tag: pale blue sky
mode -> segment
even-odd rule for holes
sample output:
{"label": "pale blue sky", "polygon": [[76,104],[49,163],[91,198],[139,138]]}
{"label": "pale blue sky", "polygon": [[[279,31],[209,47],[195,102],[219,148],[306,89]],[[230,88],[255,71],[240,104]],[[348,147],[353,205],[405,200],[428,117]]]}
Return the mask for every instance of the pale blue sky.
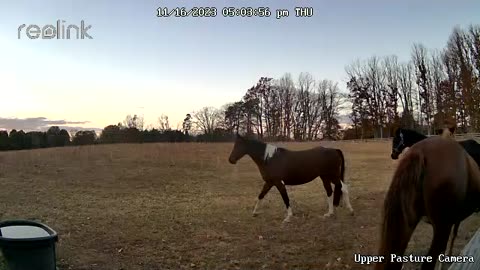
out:
{"label": "pale blue sky", "polygon": [[[235,0],[155,1],[23,1],[0,1],[0,117],[45,117],[51,120],[88,121],[84,127],[100,127],[123,120],[126,114],[144,113],[147,124],[156,124],[156,118],[163,113],[169,115],[174,127],[182,120],[185,114],[205,106],[218,106],[240,99],[246,90],[262,76],[279,77],[288,71],[296,78],[301,71],[309,72],[317,79],[329,79],[338,81],[341,88],[345,89],[345,66],[357,58],[395,54],[402,60],[409,59],[412,42],[421,42],[430,48],[443,48],[454,25],[464,26],[480,23],[480,1],[317,1],[309,0],[271,1]],[[22,24],[55,24],[57,19],[65,20],[67,24],[79,24],[82,19],[93,27],[88,31],[93,40],[29,40],[23,31],[22,39],[17,38],[17,27]],[[156,18],[156,8],[165,6],[171,8],[178,6],[217,7],[218,15],[214,18]],[[271,18],[222,18],[221,9],[229,6],[269,7],[273,14]],[[310,18],[295,18],[293,11],[294,6],[312,6],[315,14]],[[290,9],[290,17],[279,20],[274,18],[275,10],[280,8]]]}

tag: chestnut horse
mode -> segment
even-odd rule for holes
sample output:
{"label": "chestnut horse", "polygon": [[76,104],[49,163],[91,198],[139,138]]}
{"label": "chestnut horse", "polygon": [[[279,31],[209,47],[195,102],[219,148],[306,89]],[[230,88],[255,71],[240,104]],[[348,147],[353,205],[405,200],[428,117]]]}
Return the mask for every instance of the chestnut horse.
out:
{"label": "chestnut horse", "polygon": [[234,146],[229,158],[229,163],[234,164],[245,155],[249,155],[257,166],[264,181],[264,185],[257,199],[253,212],[253,216],[256,216],[259,205],[261,201],[273,186],[277,188],[281,195],[287,210],[287,215],[283,222],[288,222],[293,214],[285,185],[301,185],[310,182],[319,176],[321,178],[327,195],[328,211],[324,216],[328,217],[334,214],[334,207],[338,206],[342,196],[346,206],[353,215],[353,209],[350,203],[347,187],[344,183],[345,163],[344,157],[342,151],[338,149],[319,147],[301,151],[292,151],[256,140],[243,137],[237,134]]}
{"label": "chestnut horse", "polygon": [[403,256],[411,236],[420,220],[425,215],[432,224],[434,234],[428,254],[432,258],[432,262],[423,262],[422,270],[433,270],[439,255],[445,251],[452,227],[468,217],[480,207],[480,172],[478,166],[468,153],[455,140],[438,137],[431,137],[420,141],[412,146],[405,156],[401,159],[395,172],[384,202],[383,217],[383,223],[381,229],[381,239],[379,249],[379,256],[386,256],[384,261],[375,265],[376,270],[386,269],[393,270],[402,268],[402,263],[397,261],[391,261],[391,254]]}

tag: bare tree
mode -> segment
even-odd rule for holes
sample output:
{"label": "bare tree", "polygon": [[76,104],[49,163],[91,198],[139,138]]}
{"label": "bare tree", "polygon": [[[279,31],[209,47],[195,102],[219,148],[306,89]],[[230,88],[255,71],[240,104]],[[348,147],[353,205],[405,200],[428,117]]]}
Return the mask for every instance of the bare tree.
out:
{"label": "bare tree", "polygon": [[262,77],[260,83],[257,87],[260,94],[261,99],[263,106],[263,122],[265,125],[265,132],[268,137],[274,138],[278,135],[280,122],[281,110],[281,104],[278,89],[272,78]]}
{"label": "bare tree", "polygon": [[313,99],[312,91],[315,86],[315,81],[313,77],[310,73],[303,72],[299,74],[298,83],[298,90],[301,94],[300,95],[301,99],[300,100],[300,109],[302,117],[300,118],[302,123],[301,127],[302,129],[302,139],[311,139],[311,135],[313,126],[313,118],[311,114],[311,109],[314,105],[313,103],[314,97]]}
{"label": "bare tree", "polygon": [[[192,118],[191,114],[188,113],[184,119],[182,125],[182,129],[184,132],[184,134],[188,136],[190,131],[192,127]],[[178,130],[178,127],[177,128]]]}
{"label": "bare tree", "polygon": [[370,86],[370,83],[366,77],[365,65],[358,60],[354,60],[350,65],[346,66],[345,70],[349,78],[347,85],[350,93],[348,94],[352,104],[350,118],[354,125],[356,137],[365,138],[370,131],[370,126],[373,126],[375,112],[373,111],[374,107],[370,105],[372,97]]}
{"label": "bare tree", "polygon": [[331,81],[324,81],[324,83],[326,90],[323,97],[320,98],[322,108],[324,123],[322,132],[324,138],[333,139],[335,140],[339,138],[339,124],[337,118],[339,110],[341,106],[341,95],[338,86],[338,84]]}
{"label": "bare tree", "polygon": [[169,123],[169,119],[167,115],[162,114],[158,119],[159,125],[159,130],[163,132],[170,130],[171,130],[170,124]]}
{"label": "bare tree", "polygon": [[431,70],[429,69],[428,56],[427,49],[421,44],[417,43],[413,45],[412,54],[412,60],[416,70],[416,82],[419,87],[420,107],[420,111],[424,116],[419,120],[424,120],[427,127],[428,134],[431,134],[431,125],[434,112],[433,102],[433,98],[431,78]]}
{"label": "bare tree", "polygon": [[477,130],[480,128],[479,106],[480,98],[480,91],[478,85],[479,76],[478,63],[478,58],[474,58],[479,55],[477,51],[480,42],[477,35],[480,31],[477,26],[476,28],[472,26],[470,32],[468,33],[457,27],[453,31],[448,41],[447,45],[446,52],[457,75],[456,82],[458,89],[460,99],[458,101],[458,116],[460,124],[464,131],[467,131],[467,127],[470,126]]}
{"label": "bare tree", "polygon": [[414,99],[416,96],[415,92],[414,73],[413,64],[410,62],[406,63],[401,63],[399,67],[399,90],[400,100],[402,107],[402,124],[406,127],[410,128],[414,128],[414,104]]}
{"label": "bare tree", "polygon": [[238,133],[241,130],[243,130],[245,115],[244,103],[243,101],[239,101],[234,103],[228,104],[224,110],[224,118],[225,128],[232,133],[234,131]]}
{"label": "bare tree", "polygon": [[400,78],[400,67],[396,56],[392,55],[384,58],[383,61],[383,69],[385,81],[385,85],[382,87],[383,91],[383,96],[385,100],[386,118],[386,122],[389,127],[388,132],[390,132],[392,126],[399,124],[398,105],[399,90]]}
{"label": "bare tree", "polygon": [[123,122],[123,126],[127,127],[128,128],[135,128],[139,130],[143,130],[144,120],[142,116],[137,116],[136,114],[132,116],[128,114]]}
{"label": "bare tree", "polygon": [[291,131],[293,123],[293,109],[295,93],[296,89],[293,81],[291,75],[288,73],[281,77],[278,83],[278,88],[280,93],[279,93],[282,106],[282,111],[283,125],[282,136],[285,138],[289,138],[291,135]]}
{"label": "bare tree", "polygon": [[194,122],[197,128],[204,134],[213,134],[214,130],[218,127],[221,121],[221,111],[213,107],[204,107],[198,111],[194,112]]}
{"label": "bare tree", "polygon": [[374,119],[374,125],[378,132],[376,136],[383,137],[383,129],[387,122],[386,103],[387,98],[384,90],[385,88],[384,74],[380,65],[380,60],[377,56],[373,56],[367,60],[367,64],[365,77],[366,77],[370,85],[370,89],[371,97],[369,104],[373,113]]}

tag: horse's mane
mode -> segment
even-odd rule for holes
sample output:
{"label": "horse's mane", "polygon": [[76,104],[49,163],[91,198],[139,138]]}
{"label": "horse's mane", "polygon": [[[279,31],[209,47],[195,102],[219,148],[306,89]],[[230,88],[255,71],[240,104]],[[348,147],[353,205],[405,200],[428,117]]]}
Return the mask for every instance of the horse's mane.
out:
{"label": "horse's mane", "polygon": [[[247,142],[257,146],[263,145],[267,145],[269,143],[253,138],[243,137]],[[287,151],[289,150],[283,147],[280,147],[276,146],[277,151]]]}
{"label": "horse's mane", "polygon": [[266,145],[266,143],[260,140],[254,138],[244,137],[244,140],[249,143],[253,145],[258,145],[256,146],[262,145]]}

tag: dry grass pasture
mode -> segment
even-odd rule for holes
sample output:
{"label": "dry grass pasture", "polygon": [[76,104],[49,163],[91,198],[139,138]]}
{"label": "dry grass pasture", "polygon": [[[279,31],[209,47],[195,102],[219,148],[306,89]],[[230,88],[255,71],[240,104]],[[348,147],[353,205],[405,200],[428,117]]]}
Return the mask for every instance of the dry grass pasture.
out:
{"label": "dry grass pasture", "polygon": [[[251,215],[255,200],[263,184],[256,166],[248,156],[233,166],[226,161],[233,144],[127,144],[58,148],[0,153],[0,203],[2,219],[32,219],[46,223],[58,232],[57,259],[60,269],[310,269],[371,269],[371,266],[354,264],[354,253],[375,254],[377,247],[381,210],[383,200],[397,162],[390,159],[390,142],[323,142],[319,143],[291,143],[279,144],[290,149],[305,149],[319,144],[343,149],[346,160],[346,183],[350,185],[351,201],[356,212],[355,216],[350,216],[346,208],[338,208],[334,218],[322,218],[327,209],[325,192],[320,181],[316,180],[306,185],[288,188],[294,215],[291,223],[282,227],[281,223],[286,213],[282,200],[277,190],[273,189],[268,193],[257,217]],[[431,241],[431,227],[421,222],[409,245],[409,253],[425,254]],[[480,225],[480,217],[473,215],[461,224],[454,251],[459,252]]]}

